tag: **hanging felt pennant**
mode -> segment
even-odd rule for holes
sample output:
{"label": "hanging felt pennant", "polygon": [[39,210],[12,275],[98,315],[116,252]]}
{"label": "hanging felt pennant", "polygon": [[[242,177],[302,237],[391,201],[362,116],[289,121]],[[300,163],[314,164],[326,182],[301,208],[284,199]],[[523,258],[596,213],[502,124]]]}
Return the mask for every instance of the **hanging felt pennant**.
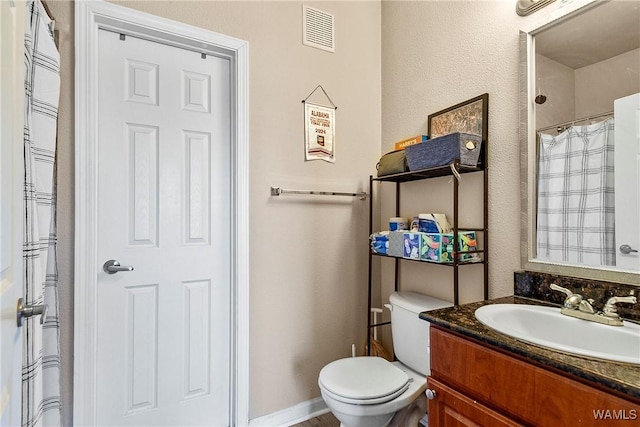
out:
{"label": "hanging felt pennant", "polygon": [[[335,110],[337,109],[323,89],[320,85],[303,101],[304,105],[305,135],[305,160],[323,160],[328,162],[335,163]],[[333,107],[324,106],[310,103],[305,101],[320,87],[331,103]]]}

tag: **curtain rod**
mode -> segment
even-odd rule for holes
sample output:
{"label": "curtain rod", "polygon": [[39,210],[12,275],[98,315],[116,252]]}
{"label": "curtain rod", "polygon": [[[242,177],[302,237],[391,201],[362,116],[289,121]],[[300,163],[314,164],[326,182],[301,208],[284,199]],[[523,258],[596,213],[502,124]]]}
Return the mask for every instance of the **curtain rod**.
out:
{"label": "curtain rod", "polygon": [[279,187],[271,187],[270,192],[271,196],[279,196],[282,194],[293,194],[316,195],[341,196],[346,196],[357,197],[361,200],[367,199],[368,195],[366,192],[351,193],[343,192],[331,192],[321,191],[301,190],[297,190],[283,189]]}
{"label": "curtain rod", "polygon": [[546,130],[563,128],[567,126],[572,125],[579,122],[590,120],[601,117],[610,116],[614,115],[614,110],[609,112],[603,113],[582,118],[571,121],[550,126],[542,128],[537,130],[537,132],[541,132]]}

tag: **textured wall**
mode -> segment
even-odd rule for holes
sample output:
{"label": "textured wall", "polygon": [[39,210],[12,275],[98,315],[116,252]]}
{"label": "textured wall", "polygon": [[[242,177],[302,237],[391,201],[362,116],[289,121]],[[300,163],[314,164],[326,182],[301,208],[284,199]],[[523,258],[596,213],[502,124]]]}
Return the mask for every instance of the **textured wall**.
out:
{"label": "textured wall", "polygon": [[[383,27],[382,32],[382,79],[383,83],[382,138],[383,151],[391,150],[394,141],[426,132],[427,115],[483,93],[489,93],[489,134],[488,139],[490,172],[489,179],[490,200],[489,208],[491,248],[490,275],[490,297],[513,294],[513,271],[519,269],[519,180],[518,99],[518,31],[531,25],[531,18],[539,19],[542,12],[523,19],[516,15],[513,1],[450,1],[396,2],[382,2]],[[408,287],[428,292],[443,298],[451,298],[451,270],[444,267],[417,266],[413,264],[402,270],[403,283]],[[425,211],[451,211],[450,202],[442,203],[440,195],[450,194],[448,179],[443,178],[436,189],[432,183],[411,185],[403,192],[403,199],[411,200],[404,209],[409,214]],[[479,178],[464,175],[462,198],[464,204],[461,220],[465,224],[480,222],[479,211],[472,207],[478,203]],[[480,266],[461,268],[461,302],[481,299]]]}

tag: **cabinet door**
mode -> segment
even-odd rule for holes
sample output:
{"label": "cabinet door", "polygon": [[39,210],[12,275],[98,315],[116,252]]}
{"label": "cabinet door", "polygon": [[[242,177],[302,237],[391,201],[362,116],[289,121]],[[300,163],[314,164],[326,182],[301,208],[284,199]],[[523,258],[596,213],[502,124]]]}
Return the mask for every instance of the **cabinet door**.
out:
{"label": "cabinet door", "polygon": [[538,427],[554,427],[563,426],[600,427],[605,420],[607,425],[637,425],[640,414],[640,407],[638,403],[621,398],[591,386],[531,364],[467,339],[431,326],[430,331],[430,345],[431,355],[456,355],[431,358],[431,375],[451,387],[476,399],[508,416]]}
{"label": "cabinet door", "polygon": [[429,390],[435,391],[436,395],[434,399],[429,401],[428,408],[429,427],[448,427],[481,426],[493,427],[506,426],[519,426],[522,425],[512,420],[443,384],[429,376],[428,381]]}

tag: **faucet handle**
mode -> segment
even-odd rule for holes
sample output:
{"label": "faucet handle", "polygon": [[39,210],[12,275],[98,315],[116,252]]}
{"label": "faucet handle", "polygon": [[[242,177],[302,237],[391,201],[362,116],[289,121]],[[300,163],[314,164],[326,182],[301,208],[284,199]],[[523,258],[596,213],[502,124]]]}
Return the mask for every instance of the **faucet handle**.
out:
{"label": "faucet handle", "polygon": [[574,293],[570,290],[566,288],[559,286],[554,283],[551,283],[549,287],[553,290],[562,292],[566,294],[569,297],[573,296]]}
{"label": "faucet handle", "polygon": [[[564,302],[564,307],[571,309],[577,309],[583,305],[583,297],[579,294],[574,293],[570,290],[552,283],[550,286],[551,289],[565,293],[567,297]],[[588,309],[584,311],[589,311]]]}
{"label": "faucet handle", "polygon": [[619,316],[617,313],[617,308],[616,303],[629,303],[633,304],[637,303],[637,298],[632,295],[628,296],[622,297],[615,296],[608,299],[603,308],[603,315],[608,317],[619,318]]}

